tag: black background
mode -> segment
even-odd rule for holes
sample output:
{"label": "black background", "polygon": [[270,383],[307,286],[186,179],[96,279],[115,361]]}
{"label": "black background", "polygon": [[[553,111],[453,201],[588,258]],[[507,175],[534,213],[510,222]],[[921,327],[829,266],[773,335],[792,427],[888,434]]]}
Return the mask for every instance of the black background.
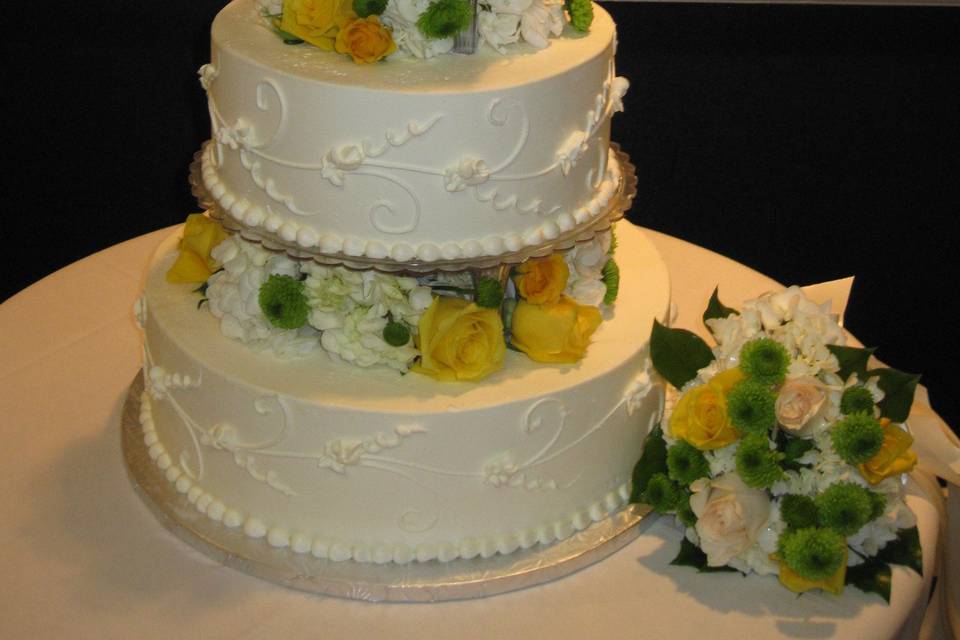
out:
{"label": "black background", "polygon": [[[856,274],[857,278],[846,326],[892,367],[923,373],[936,409],[954,425],[960,425],[956,390],[960,377],[957,298],[958,217],[960,207],[960,10],[951,8],[660,4],[606,3],[619,26],[618,72],[632,81],[625,112],[614,119],[614,136],[638,167],[639,195],[630,217],[636,222],[725,254],[784,283],[806,284]],[[177,2],[66,3],[51,17],[34,4],[16,12],[18,27],[4,32],[5,199],[0,234],[7,248],[0,301],[65,264],[122,240],[180,221],[196,208],[186,183],[187,165],[209,132],[204,98],[195,71],[209,58],[208,27],[224,0]]]}

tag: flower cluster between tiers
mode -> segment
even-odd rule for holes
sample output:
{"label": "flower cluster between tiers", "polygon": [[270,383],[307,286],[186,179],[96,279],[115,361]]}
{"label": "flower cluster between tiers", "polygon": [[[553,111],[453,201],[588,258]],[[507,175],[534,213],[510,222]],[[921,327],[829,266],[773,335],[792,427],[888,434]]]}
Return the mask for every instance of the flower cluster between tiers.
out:
{"label": "flower cluster between tiers", "polygon": [[685,543],[676,563],[777,575],[786,587],[797,592],[820,588],[838,594],[847,583],[889,597],[889,562],[920,567],[914,515],[905,504],[901,476],[917,464],[911,437],[901,423],[906,419],[918,377],[887,368],[868,368],[872,350],[846,347],[844,333],[827,305],[816,305],[796,286],[745,302],[739,311],[723,306],[715,292],[703,320],[717,342],[712,348],[691,332],[655,324],[650,343],[654,366],[670,384],[662,426],[650,434],[634,474],[634,501],[651,505],[656,511],[674,514],[685,527]]}
{"label": "flower cluster between tiers", "polygon": [[305,42],[324,50],[349,55],[356,63],[373,63],[396,54],[425,59],[452,52],[458,34],[475,29],[479,43],[505,54],[507,46],[523,42],[537,49],[548,47],[550,38],[561,35],[568,21],[575,31],[587,32],[594,18],[591,0],[397,0],[258,0],[261,12],[286,43],[295,44]]}
{"label": "flower cluster between tiers", "polygon": [[305,356],[319,347],[335,358],[362,367],[385,365],[401,372],[410,370],[444,381],[475,381],[501,369],[508,346],[539,362],[573,364],[581,359],[602,319],[601,308],[615,301],[620,275],[612,256],[614,244],[611,230],[566,252],[528,261],[516,267],[480,272],[434,273],[417,278],[320,265],[308,260],[296,260],[224,232],[218,223],[201,214],[189,216],[176,260],[166,275],[171,283],[198,283],[197,291],[216,318],[224,335],[286,359]]}

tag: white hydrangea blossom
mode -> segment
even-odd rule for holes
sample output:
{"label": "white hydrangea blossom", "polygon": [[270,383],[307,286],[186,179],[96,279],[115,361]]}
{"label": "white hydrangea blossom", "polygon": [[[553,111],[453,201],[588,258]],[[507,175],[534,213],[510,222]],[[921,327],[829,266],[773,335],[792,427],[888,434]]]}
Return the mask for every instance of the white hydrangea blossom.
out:
{"label": "white hydrangea blossom", "polygon": [[562,3],[551,0],[484,0],[480,5],[477,21],[478,31],[481,41],[501,53],[506,53],[506,46],[522,40],[539,50],[548,46],[550,36],[557,36],[562,33],[565,22]]}
{"label": "white hydrangea blossom", "polygon": [[795,286],[745,302],[740,314],[734,314],[722,319],[711,319],[706,322],[719,343],[714,352],[723,369],[738,366],[738,355],[742,346],[748,341],[757,337],[769,337],[783,344],[794,358],[787,373],[790,377],[815,376],[823,371],[836,372],[839,367],[836,357],[829,352],[827,345],[845,345],[845,337],[835,315],[830,313],[829,304],[817,305],[807,298],[799,287]]}
{"label": "white hydrangea blossom", "polygon": [[603,267],[610,258],[609,253],[612,241],[612,234],[609,230],[586,242],[579,243],[564,254],[570,273],[565,293],[579,303],[585,305],[600,306],[606,293],[606,286],[603,281]]}
{"label": "white hydrangea blossom", "polygon": [[255,244],[243,241],[236,236],[230,236],[211,251],[211,257],[222,265],[222,270],[212,275],[208,282],[206,295],[211,313],[220,320],[220,329],[223,334],[257,348],[272,352],[280,358],[292,358],[306,355],[319,345],[319,334],[308,327],[297,330],[280,329],[270,324],[261,311],[258,299],[260,286],[273,274],[291,275],[297,272],[297,263],[284,255],[270,252]]}
{"label": "white hydrangea blossom", "polygon": [[563,4],[546,0],[532,0],[526,10],[521,14],[520,25],[520,33],[523,39],[532,46],[539,49],[547,48],[550,35],[558,36],[562,33],[564,26]]}
{"label": "white hydrangea blossom", "polygon": [[344,360],[364,367],[382,363],[401,371],[406,371],[410,362],[416,357],[417,351],[411,342],[401,347],[394,347],[385,342],[382,335],[390,316],[395,322],[403,322],[415,332],[422,312],[432,304],[432,295],[429,288],[420,286],[415,279],[384,274],[371,270],[360,272],[338,267],[327,267],[311,263],[303,265],[302,270],[307,276],[305,286],[310,312],[309,325],[322,332],[321,344],[326,351]]}
{"label": "white hydrangea blossom", "polygon": [[425,59],[450,52],[454,45],[454,38],[436,39],[428,39],[420,31],[416,24],[417,20],[430,4],[430,0],[389,0],[386,9],[380,17],[381,21],[392,29],[392,37],[398,48],[398,53],[410,55],[421,59]]}
{"label": "white hydrangea blossom", "polygon": [[[381,363],[404,372],[419,353],[411,341],[402,347],[394,347],[385,342],[382,335],[389,318],[404,323],[415,333],[421,313],[430,306],[433,297],[429,288],[419,285],[416,279],[383,274],[372,270],[360,272],[340,267],[326,267],[310,262],[293,260],[284,254],[271,252],[256,244],[232,236],[212,250],[212,256],[223,268],[209,279],[206,293],[211,313],[220,320],[220,329],[223,334],[259,349],[268,350],[282,358],[305,356],[320,346],[334,357],[365,367]],[[260,287],[270,276],[277,274],[304,280],[304,287],[310,309],[307,325],[297,330],[280,329],[272,325],[263,314],[259,304]]]}
{"label": "white hydrangea blossom", "polygon": [[719,476],[725,473],[736,471],[736,454],[739,442],[736,442],[730,445],[710,451],[705,451],[704,455],[709,465],[711,477]]}

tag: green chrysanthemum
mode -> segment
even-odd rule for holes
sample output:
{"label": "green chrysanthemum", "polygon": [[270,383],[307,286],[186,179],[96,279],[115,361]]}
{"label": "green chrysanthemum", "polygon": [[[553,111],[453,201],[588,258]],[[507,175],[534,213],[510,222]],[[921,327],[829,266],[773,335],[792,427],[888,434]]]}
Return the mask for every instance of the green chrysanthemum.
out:
{"label": "green chrysanthemum", "polygon": [[429,39],[443,39],[452,37],[467,27],[473,18],[473,10],[470,3],[466,0],[434,0],[420,16],[416,23],[422,34]]}
{"label": "green chrysanthemum", "polygon": [[820,580],[830,577],[840,569],[844,560],[845,540],[841,535],[829,529],[815,528],[805,528],[782,534],[780,539],[781,557],[789,568],[807,580]]}
{"label": "green chrysanthemum", "polygon": [[688,486],[696,480],[709,475],[709,465],[702,452],[685,441],[681,440],[668,449],[667,456],[668,476],[684,486]]}
{"label": "green chrysanthemum", "polygon": [[387,323],[383,330],[383,338],[386,343],[394,347],[400,347],[409,343],[410,339],[410,330],[404,323],[393,321]]}
{"label": "green chrysanthemum", "polygon": [[504,296],[504,292],[503,287],[499,281],[491,277],[485,277],[480,278],[476,285],[475,300],[478,306],[488,308],[499,308]]}
{"label": "green chrysanthemum", "polygon": [[612,256],[615,254],[618,244],[618,240],[615,226],[611,226],[610,231],[610,244],[606,255]]}
{"label": "green chrysanthemum", "polygon": [[776,397],[765,384],[751,379],[747,379],[739,382],[732,388],[727,398],[727,406],[728,414],[733,425],[742,433],[765,434],[776,425],[776,412],[775,407]]}
{"label": "green chrysanthemum", "polygon": [[872,395],[869,390],[863,387],[854,386],[846,389],[842,395],[840,407],[843,414],[850,415],[858,413],[864,413],[872,415],[874,408],[874,401]]}
{"label": "green chrysanthemum", "polygon": [[795,494],[786,494],[781,498],[780,507],[781,517],[789,529],[802,529],[816,526],[818,521],[818,511],[815,501],[811,498],[807,496]]}
{"label": "green chrysanthemum", "polygon": [[766,437],[761,435],[745,437],[740,443],[735,456],[737,471],[744,483],[753,488],[768,488],[783,477],[783,471],[778,462],[782,455],[770,449]]}
{"label": "green chrysanthemum", "polygon": [[385,10],[389,0],[353,0],[352,5],[354,11],[359,17],[364,18],[371,15],[381,15]]}
{"label": "green chrysanthemum", "polygon": [[258,296],[258,303],[264,315],[271,324],[282,329],[296,329],[306,324],[309,313],[309,307],[302,282],[290,276],[274,274],[270,276],[266,282],[261,285]]}
{"label": "green chrysanthemum", "polygon": [[883,515],[886,509],[887,501],[887,497],[884,495],[870,490],[869,495],[871,502],[871,511],[869,520],[871,521]]}
{"label": "green chrysanthemum", "polygon": [[837,454],[848,464],[855,465],[865,462],[877,454],[883,442],[883,429],[879,422],[873,416],[861,413],[847,416],[836,423],[831,433],[832,444]]}
{"label": "green chrysanthemum", "polygon": [[869,491],[857,484],[848,482],[842,482],[830,486],[817,496],[815,500],[821,523],[844,536],[849,536],[855,533],[869,521],[873,508],[873,503],[870,497]]}
{"label": "green chrysanthemum", "polygon": [[670,511],[676,508],[681,492],[679,488],[663,473],[657,473],[651,477],[643,494],[643,502],[651,506],[653,510],[662,513]]}
{"label": "green chrysanthemum", "polygon": [[571,26],[576,30],[584,33],[588,31],[592,23],[594,17],[592,4],[591,0],[565,0],[565,6],[569,15]]}
{"label": "green chrysanthemum", "polygon": [[790,361],[790,357],[785,347],[774,340],[767,338],[758,338],[744,344],[740,353],[740,369],[749,377],[765,385],[776,386],[783,383]]}
{"label": "green chrysanthemum", "polygon": [[689,504],[690,493],[686,491],[682,491],[676,505],[676,514],[681,523],[688,527],[694,527],[698,519]]}
{"label": "green chrysanthemum", "polygon": [[618,264],[612,258],[607,261],[602,269],[602,281],[606,287],[606,291],[603,300],[603,304],[610,305],[615,301],[618,295],[620,279],[620,270]]}

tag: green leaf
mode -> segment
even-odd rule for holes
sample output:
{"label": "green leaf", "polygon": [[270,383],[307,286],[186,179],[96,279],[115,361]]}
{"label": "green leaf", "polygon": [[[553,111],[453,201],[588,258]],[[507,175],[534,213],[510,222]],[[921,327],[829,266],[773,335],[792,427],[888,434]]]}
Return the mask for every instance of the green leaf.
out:
{"label": "green leaf", "polygon": [[703,314],[702,319],[706,327],[706,320],[713,319],[719,319],[728,317],[730,315],[736,315],[740,314],[737,310],[726,306],[721,303],[718,296],[718,287],[716,287],[711,296],[706,309]]}
{"label": "green leaf", "polygon": [[852,567],[848,567],[845,576],[845,584],[853,586],[866,593],[875,593],[879,595],[888,603],[890,602],[891,585],[892,579],[889,565],[872,557],[862,564]]}
{"label": "green leaf", "polygon": [[875,351],[875,348],[862,348],[848,347],[836,345],[827,345],[830,352],[837,357],[840,367],[838,374],[845,382],[852,374],[856,373],[859,379],[864,382],[866,381],[866,372],[869,359]]}
{"label": "green leaf", "polygon": [[921,375],[902,372],[891,368],[882,368],[868,371],[866,377],[879,376],[878,385],[885,395],[884,399],[878,403],[882,417],[886,417],[895,422],[904,422],[909,414],[917,384]]}
{"label": "green leaf", "polygon": [[667,473],[667,448],[659,425],[649,433],[644,442],[643,452],[633,471],[632,482],[632,489],[630,499],[630,503],[640,503],[642,495],[651,477],[658,473]]}
{"label": "green leaf", "polygon": [[810,465],[801,465],[797,460],[814,447],[814,443],[810,440],[790,437],[785,434],[783,429],[778,429],[775,438],[777,450],[783,453],[784,457],[780,465],[785,469],[797,471]]}
{"label": "green leaf", "polygon": [[678,389],[697,376],[698,371],[708,365],[715,359],[709,346],[698,335],[686,330],[666,327],[655,319],[651,335],[650,346],[651,357],[654,367],[668,382]]}
{"label": "green leaf", "polygon": [[897,539],[889,543],[877,554],[876,559],[883,562],[907,566],[922,576],[923,562],[918,530],[915,526],[910,528],[900,530]]}
{"label": "green leaf", "polygon": [[670,564],[676,566],[687,566],[695,568],[700,572],[704,573],[719,572],[736,572],[737,570],[728,566],[712,567],[707,564],[707,556],[703,551],[687,539],[683,537],[678,554]]}

